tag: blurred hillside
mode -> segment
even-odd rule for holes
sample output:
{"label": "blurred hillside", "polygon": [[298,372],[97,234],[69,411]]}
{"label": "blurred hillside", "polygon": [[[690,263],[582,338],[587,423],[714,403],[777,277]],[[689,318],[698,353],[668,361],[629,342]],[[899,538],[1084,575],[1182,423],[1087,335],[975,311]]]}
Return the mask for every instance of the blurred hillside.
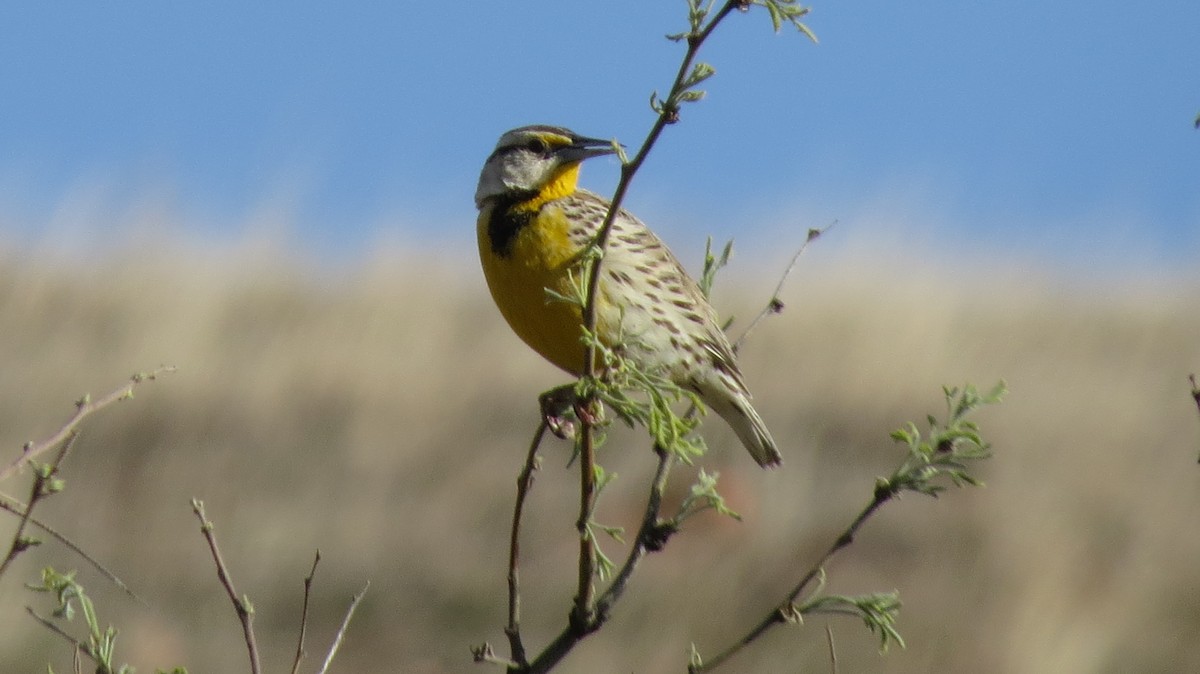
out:
{"label": "blurred hillside", "polygon": [[[371,582],[333,671],[430,673],[489,670],[470,664],[468,646],[488,640],[505,653],[505,556],[515,477],[535,423],[535,394],[564,380],[507,332],[470,259],[457,268],[414,253],[387,252],[351,270],[331,271],[267,248],[225,252],[134,250],[85,261],[17,249],[0,253],[0,448],[9,453],[56,430],[82,392],[102,394],[138,371],[169,363],[180,368],[88,422],[64,472],[68,489],[38,511],[131,584],[150,606],[131,602],[56,543],[28,552],[0,583],[0,672],[70,671],[70,649],[26,616],[24,606],[49,607],[22,587],[44,565],[77,569],[105,619],[122,628],[118,654],[144,672],[181,664],[194,673],[247,671],[239,626],[218,581],[189,506],[191,496],[204,499],[235,581],[256,605],[259,643],[270,672],[285,670],[294,651],[302,588],[315,548],[322,551],[310,612],[308,672],[319,662],[353,592]],[[724,493],[744,522],[699,516],[664,551],[647,560],[609,625],[570,655],[562,672],[679,672],[690,642],[713,654],[769,609],[869,498],[875,476],[890,470],[901,456],[887,432],[941,410],[942,384],[1010,382],[1010,398],[977,418],[997,453],[980,471],[988,487],[892,503],[829,568],[831,592],[901,591],[900,628],[910,647],[879,655],[874,637],[853,620],[832,620],[841,672],[1091,673],[1200,671],[1200,539],[1193,535],[1200,506],[1200,419],[1187,392],[1186,375],[1200,368],[1200,280],[1071,288],[1019,271],[908,267],[863,258],[824,263],[818,246],[790,280],[785,312],[760,328],[741,359],[757,403],[787,457],[781,471],[760,472],[717,419],[705,427]],[[525,527],[523,621],[527,646],[537,649],[563,626],[574,581],[576,473],[564,469],[567,447],[547,444]],[[652,460],[644,439],[621,430],[601,453],[601,463],[621,476],[601,500],[599,520],[635,529]],[[729,665],[732,672],[829,671],[822,620],[775,632]],[[720,311],[749,317],[763,303],[774,281],[737,277],[741,258],[716,294]],[[24,477],[1,488],[23,497]]]}

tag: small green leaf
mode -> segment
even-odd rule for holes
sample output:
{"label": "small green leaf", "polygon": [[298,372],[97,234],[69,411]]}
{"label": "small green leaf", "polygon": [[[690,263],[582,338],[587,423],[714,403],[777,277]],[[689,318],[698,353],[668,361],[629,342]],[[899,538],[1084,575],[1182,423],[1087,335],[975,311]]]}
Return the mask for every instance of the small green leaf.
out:
{"label": "small green leaf", "polygon": [[710,296],[717,272],[726,266],[731,258],[733,249],[733,239],[728,240],[719,257],[713,256],[711,247],[712,241],[711,236],[706,239],[704,263],[699,284],[702,293],[706,298]]}
{"label": "small green leaf", "polygon": [[52,612],[52,616],[63,618],[68,621],[73,620],[75,613],[75,609],[72,603],[68,602],[64,602]]}
{"label": "small green leaf", "polygon": [[694,642],[690,644],[688,662],[689,666],[689,670],[697,669],[703,666],[703,660]]}
{"label": "small green leaf", "polygon": [[43,541],[34,537],[28,536],[21,536],[16,539],[13,544],[14,551],[19,553],[24,551],[31,547],[41,545]]}
{"label": "small green leaf", "polygon": [[682,84],[686,88],[691,88],[713,76],[716,70],[709,64],[704,62],[697,62],[694,66],[691,72]]}
{"label": "small green leaf", "polygon": [[657,91],[652,91],[650,97],[649,103],[652,111],[658,114],[662,114],[663,110],[663,104],[658,97]]}
{"label": "small green leaf", "polygon": [[782,23],[782,14],[774,2],[766,2],[765,5],[768,10],[772,23],[774,32],[778,33],[780,31]]}
{"label": "small green leaf", "polygon": [[598,544],[593,547],[595,553],[596,565],[595,570],[597,577],[602,581],[607,581],[611,576],[616,567],[613,561],[606,555]]}

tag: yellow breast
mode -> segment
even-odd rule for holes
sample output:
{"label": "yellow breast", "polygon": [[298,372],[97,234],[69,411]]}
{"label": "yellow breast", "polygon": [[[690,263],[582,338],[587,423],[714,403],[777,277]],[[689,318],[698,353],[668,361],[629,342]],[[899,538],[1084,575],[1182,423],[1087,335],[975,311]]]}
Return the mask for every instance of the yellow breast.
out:
{"label": "yellow breast", "polygon": [[513,235],[503,256],[495,250],[488,232],[493,206],[482,208],[477,225],[478,242],[483,271],[496,305],[515,333],[532,348],[555,365],[573,374],[579,374],[583,365],[583,347],[580,340],[582,321],[579,306],[549,299],[547,288],[571,297],[568,275],[578,260],[579,249],[572,244],[568,236],[569,223],[560,209],[550,205],[544,207]]}
{"label": "yellow breast", "polygon": [[[514,332],[528,345],[556,366],[576,376],[583,372],[584,346],[582,342],[582,311],[576,304],[553,299],[547,293],[547,289],[568,297],[575,297],[571,275],[578,281],[581,247],[569,234],[572,224],[556,201],[569,198],[575,192],[579,173],[579,163],[565,166],[534,196],[524,201],[484,205],[477,220],[477,236],[483,271],[495,303]],[[621,313],[602,281],[597,298],[597,333],[603,342],[610,345],[619,340]],[[499,233],[490,227],[497,208],[509,209],[500,215],[515,215],[521,226],[507,226]]]}

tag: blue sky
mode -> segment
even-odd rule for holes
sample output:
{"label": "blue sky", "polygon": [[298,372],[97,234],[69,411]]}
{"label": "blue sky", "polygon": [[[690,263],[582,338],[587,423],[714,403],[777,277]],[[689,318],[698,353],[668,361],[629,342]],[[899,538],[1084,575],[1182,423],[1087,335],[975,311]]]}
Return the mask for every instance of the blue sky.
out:
{"label": "blue sky", "polygon": [[[6,3],[0,12],[0,237],[35,241],[48,228],[78,228],[96,239],[147,199],[163,205],[189,237],[236,240],[265,211],[285,220],[298,243],[317,251],[362,252],[381,239],[454,249],[473,237],[473,191],[480,164],[502,130],[528,123],[555,123],[636,146],[650,125],[647,96],[668,86],[682,49],[662,36],[684,28],[683,0],[488,2],[133,2]],[[628,204],[672,243],[736,236],[740,245],[801,239],[804,229],[837,220],[842,241],[914,240],[987,254],[1029,253],[1087,267],[1131,255],[1137,264],[1195,266],[1200,257],[1200,133],[1191,127],[1200,105],[1200,2],[1176,0],[1129,4],[1105,0],[962,0],[818,2],[807,22],[821,40],[817,46],[789,29],[775,36],[762,9],[731,17],[700,56],[718,70],[705,100],[685,110],[683,122],[670,129],[636,183]],[[607,192],[615,182],[616,163],[599,159],[585,170],[586,185]]]}

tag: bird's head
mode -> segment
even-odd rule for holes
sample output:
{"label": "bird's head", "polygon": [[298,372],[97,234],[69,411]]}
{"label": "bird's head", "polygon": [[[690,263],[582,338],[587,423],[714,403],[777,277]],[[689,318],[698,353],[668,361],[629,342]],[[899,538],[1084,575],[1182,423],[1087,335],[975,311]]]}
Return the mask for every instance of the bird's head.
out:
{"label": "bird's head", "polygon": [[587,158],[616,153],[611,141],[580,136],[566,128],[542,125],[536,125],[514,129],[503,134],[483,167],[475,196],[476,205],[481,208],[488,200],[500,197],[532,198],[552,186],[573,191],[580,163]]}

